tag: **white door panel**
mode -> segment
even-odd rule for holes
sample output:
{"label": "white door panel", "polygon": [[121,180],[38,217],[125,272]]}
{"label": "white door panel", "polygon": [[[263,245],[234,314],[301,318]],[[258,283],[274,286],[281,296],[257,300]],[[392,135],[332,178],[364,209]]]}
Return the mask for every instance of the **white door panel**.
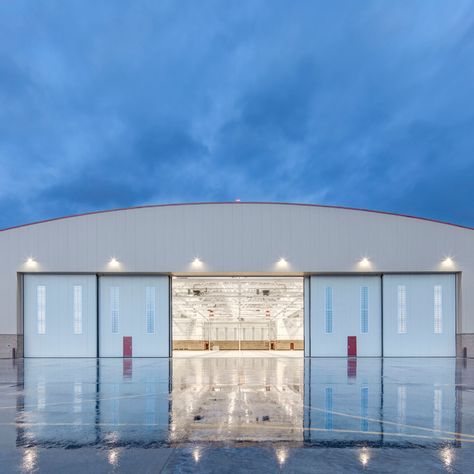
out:
{"label": "white door panel", "polygon": [[132,337],[132,351],[134,357],[169,357],[169,279],[165,276],[104,276],[99,279],[100,295],[99,326],[100,348],[100,356],[109,357],[123,357],[123,337]]}
{"label": "white door panel", "polygon": [[97,310],[96,279],[95,275],[24,275],[24,351],[25,357],[96,357],[97,345]]}
{"label": "white door panel", "polygon": [[418,356],[455,356],[455,276],[447,274],[433,274],[431,275],[385,275],[383,279],[384,355],[389,357]]}
{"label": "white door panel", "polygon": [[[381,356],[381,278],[377,276],[312,276],[311,281],[311,355],[320,357],[347,356],[347,336],[357,336],[357,356]],[[367,304],[364,309],[363,298],[363,292],[368,298]],[[362,327],[363,316],[367,318],[366,327]],[[327,319],[330,319],[329,323],[333,328],[327,328]],[[367,310],[365,316],[361,315],[363,309]],[[333,302],[327,302],[330,298]]]}

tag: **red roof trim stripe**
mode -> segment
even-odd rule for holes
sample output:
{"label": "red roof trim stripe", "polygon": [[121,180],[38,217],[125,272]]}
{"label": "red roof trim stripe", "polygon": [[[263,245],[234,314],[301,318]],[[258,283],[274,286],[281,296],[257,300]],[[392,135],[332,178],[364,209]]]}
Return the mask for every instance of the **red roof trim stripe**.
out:
{"label": "red roof trim stripe", "polygon": [[278,202],[263,202],[251,201],[247,202],[235,201],[228,201],[226,202],[206,202],[184,203],[156,204],[136,206],[103,210],[94,211],[63,216],[52,218],[0,229],[0,232],[51,222],[59,220],[67,219],[92,215],[123,211],[162,207],[186,206],[203,205],[257,205],[277,205],[300,206],[357,211],[368,212],[378,214],[407,218],[447,225],[463,229],[474,230],[474,227],[467,226],[429,218],[397,213],[361,208],[343,206],[300,203]]}

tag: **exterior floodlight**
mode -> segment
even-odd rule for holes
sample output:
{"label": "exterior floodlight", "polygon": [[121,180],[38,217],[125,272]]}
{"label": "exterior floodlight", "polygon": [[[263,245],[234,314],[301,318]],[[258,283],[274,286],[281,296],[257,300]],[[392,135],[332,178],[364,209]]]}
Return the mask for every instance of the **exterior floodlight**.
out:
{"label": "exterior floodlight", "polygon": [[120,266],[120,262],[114,257],[112,257],[109,262],[109,266],[113,268],[118,268]]}
{"label": "exterior floodlight", "polygon": [[195,257],[192,262],[192,266],[195,268],[199,268],[202,267],[203,263],[201,259],[199,257]]}
{"label": "exterior floodlight", "polygon": [[371,262],[369,258],[367,257],[363,257],[359,262],[359,267],[364,268],[370,268],[371,266]]}
{"label": "exterior floodlight", "polygon": [[454,261],[452,257],[448,256],[442,262],[442,266],[448,268],[452,268],[454,265]]}
{"label": "exterior floodlight", "polygon": [[289,263],[287,259],[283,257],[281,257],[275,262],[274,266],[275,270],[280,271],[287,271],[289,268]]}

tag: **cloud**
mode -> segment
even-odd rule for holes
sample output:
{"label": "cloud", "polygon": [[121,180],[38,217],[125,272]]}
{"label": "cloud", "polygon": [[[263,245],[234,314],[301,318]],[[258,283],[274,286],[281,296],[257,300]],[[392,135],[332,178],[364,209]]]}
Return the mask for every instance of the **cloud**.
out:
{"label": "cloud", "polygon": [[96,2],[92,10],[79,1],[38,3],[5,1],[0,7],[0,227],[71,213],[149,203],[210,200],[283,200],[359,206],[427,216],[474,225],[474,211],[469,201],[474,171],[474,62],[474,8],[469,1],[392,4],[368,1],[362,6],[342,0],[333,4],[277,2],[244,1],[233,5],[215,1],[175,3],[143,0],[131,3]]}

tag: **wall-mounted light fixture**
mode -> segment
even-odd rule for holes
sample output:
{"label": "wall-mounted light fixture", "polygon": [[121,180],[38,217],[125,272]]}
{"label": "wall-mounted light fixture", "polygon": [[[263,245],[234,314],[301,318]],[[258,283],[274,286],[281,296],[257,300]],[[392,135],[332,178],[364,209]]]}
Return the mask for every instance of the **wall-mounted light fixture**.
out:
{"label": "wall-mounted light fixture", "polygon": [[197,256],[193,259],[192,263],[192,267],[197,268],[201,268],[203,264],[202,260],[198,257]]}
{"label": "wall-mounted light fixture", "polygon": [[358,263],[359,267],[365,269],[369,269],[371,266],[372,265],[370,259],[367,257],[365,256],[361,258]]}
{"label": "wall-mounted light fixture", "polygon": [[118,259],[116,257],[112,257],[109,262],[109,267],[114,268],[118,268],[120,267],[120,263]]}
{"label": "wall-mounted light fixture", "polygon": [[37,261],[32,257],[28,257],[26,261],[26,265],[31,268],[36,267],[37,265]]}
{"label": "wall-mounted light fixture", "polygon": [[282,268],[286,268],[288,266],[288,262],[285,257],[281,257],[276,263],[277,267]]}
{"label": "wall-mounted light fixture", "polygon": [[455,264],[453,258],[450,256],[448,256],[444,258],[442,262],[441,262],[443,267],[448,268],[453,268]]}

